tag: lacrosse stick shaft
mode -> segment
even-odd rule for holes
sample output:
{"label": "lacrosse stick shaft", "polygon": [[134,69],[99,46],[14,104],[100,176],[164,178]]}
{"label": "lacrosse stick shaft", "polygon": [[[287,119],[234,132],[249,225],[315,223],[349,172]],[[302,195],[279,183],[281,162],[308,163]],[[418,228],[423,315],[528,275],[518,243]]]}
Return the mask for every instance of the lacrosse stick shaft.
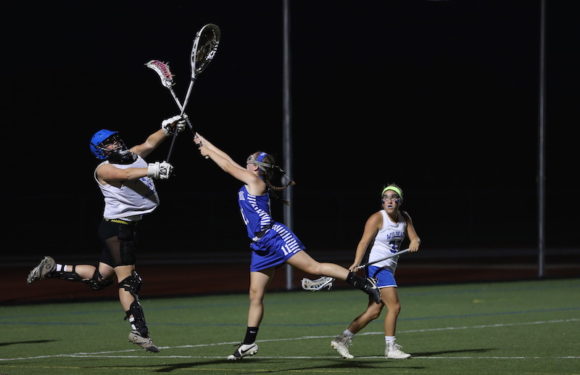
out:
{"label": "lacrosse stick shaft", "polygon": [[369,265],[375,264],[382,261],[389,259],[402,254],[406,253],[410,251],[409,249],[405,249],[407,250],[402,250],[380,259],[358,266],[356,269],[357,270],[364,268]]}
{"label": "lacrosse stick shaft", "polygon": [[[170,87],[169,89],[171,94],[179,109],[181,111],[181,115],[185,114],[184,113],[184,108],[176,95],[173,89]],[[188,117],[186,118],[186,122],[189,128],[192,132],[193,134],[193,127]]]}
{"label": "lacrosse stick shaft", "polygon": [[165,160],[166,162],[170,162],[169,161],[171,157],[174,146],[177,136],[178,132],[176,131],[175,131],[172,136],[172,138],[168,153],[168,154]]}
{"label": "lacrosse stick shaft", "polygon": [[[195,80],[195,79],[193,76],[188,87],[187,93],[181,108],[181,114],[182,116],[184,112],[188,103],[190,96]],[[192,72],[192,74],[195,74],[195,72]]]}

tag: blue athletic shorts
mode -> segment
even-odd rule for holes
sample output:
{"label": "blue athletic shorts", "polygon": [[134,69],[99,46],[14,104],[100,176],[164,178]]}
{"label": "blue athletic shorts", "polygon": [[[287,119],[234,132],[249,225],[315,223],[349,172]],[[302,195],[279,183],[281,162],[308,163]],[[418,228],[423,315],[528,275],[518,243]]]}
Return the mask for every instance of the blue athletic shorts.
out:
{"label": "blue athletic shorts", "polygon": [[376,280],[378,288],[389,287],[398,287],[394,275],[394,273],[390,270],[371,265],[367,267],[367,276],[372,278]]}
{"label": "blue athletic shorts", "polygon": [[258,241],[254,242],[249,246],[253,249],[252,253],[250,269],[251,272],[258,271],[281,265],[298,252],[306,248],[293,232],[283,224],[277,223]]}

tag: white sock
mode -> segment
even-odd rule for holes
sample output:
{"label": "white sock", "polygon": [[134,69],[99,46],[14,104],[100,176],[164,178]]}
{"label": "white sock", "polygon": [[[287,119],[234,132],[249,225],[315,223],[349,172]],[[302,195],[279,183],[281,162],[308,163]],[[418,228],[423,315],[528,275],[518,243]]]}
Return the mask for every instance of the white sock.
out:
{"label": "white sock", "polygon": [[355,335],[349,330],[347,329],[343,331],[342,335],[346,337],[352,338]]}
{"label": "white sock", "polygon": [[395,344],[396,338],[395,336],[385,336],[385,341],[388,348],[392,347]]}
{"label": "white sock", "polygon": [[58,264],[56,264],[56,271],[59,272],[64,270],[64,265]]}

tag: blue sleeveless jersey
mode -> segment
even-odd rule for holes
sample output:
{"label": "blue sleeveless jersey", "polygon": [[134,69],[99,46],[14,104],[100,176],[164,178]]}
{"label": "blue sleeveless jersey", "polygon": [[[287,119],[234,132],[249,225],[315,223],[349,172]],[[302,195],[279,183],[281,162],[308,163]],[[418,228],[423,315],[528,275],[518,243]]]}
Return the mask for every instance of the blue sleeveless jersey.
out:
{"label": "blue sleeveless jersey", "polygon": [[268,194],[258,196],[249,194],[245,185],[238,190],[238,200],[243,221],[246,224],[248,237],[252,239],[265,230],[269,229],[274,223],[270,213],[270,200]]}
{"label": "blue sleeveless jersey", "polygon": [[246,225],[248,237],[253,241],[249,246],[253,249],[250,270],[251,271],[258,271],[277,266],[286,262],[286,260],[305,248],[305,247],[293,232],[283,224],[274,221],[271,216],[270,209],[270,200],[268,194],[258,196],[249,194],[245,185],[238,192],[238,200],[243,220]]}

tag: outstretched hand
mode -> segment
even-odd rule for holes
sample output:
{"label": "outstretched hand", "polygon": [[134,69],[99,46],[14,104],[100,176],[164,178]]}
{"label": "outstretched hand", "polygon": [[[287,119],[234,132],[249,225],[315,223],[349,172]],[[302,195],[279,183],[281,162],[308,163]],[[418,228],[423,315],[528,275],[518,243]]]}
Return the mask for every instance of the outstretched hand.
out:
{"label": "outstretched hand", "polygon": [[193,139],[194,142],[197,146],[199,150],[201,155],[207,159],[208,157],[209,159],[209,152],[206,146],[207,142],[205,138],[198,133],[196,132]]}

